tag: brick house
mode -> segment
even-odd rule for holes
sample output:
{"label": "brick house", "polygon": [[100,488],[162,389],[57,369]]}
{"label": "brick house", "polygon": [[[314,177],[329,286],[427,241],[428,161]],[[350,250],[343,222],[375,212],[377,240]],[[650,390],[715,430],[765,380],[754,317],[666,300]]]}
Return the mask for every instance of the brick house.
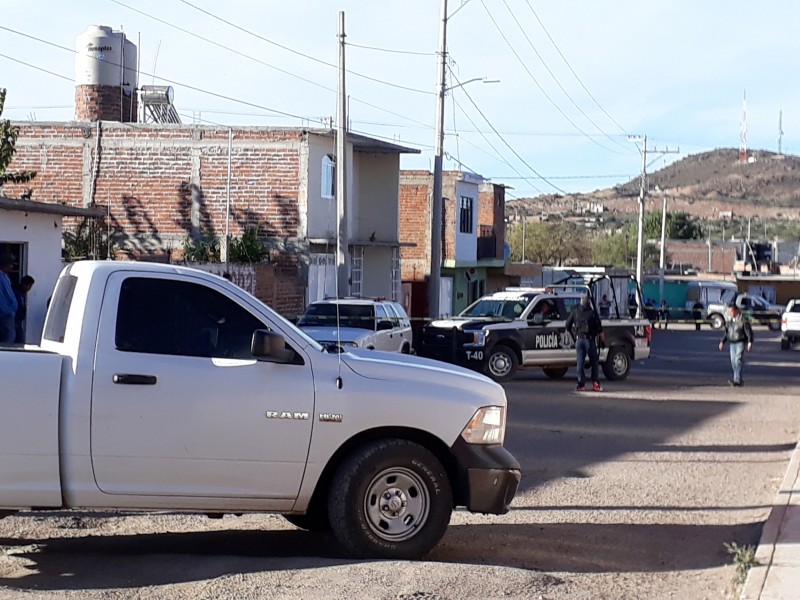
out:
{"label": "brick house", "polygon": [[[505,261],[505,186],[489,182],[475,174],[458,171],[448,171],[443,174],[443,216],[441,288],[442,298],[440,305],[442,314],[456,314],[485,293],[502,288],[509,283],[504,271]],[[400,225],[400,244],[416,242],[416,246],[403,246],[401,250],[402,280],[412,293],[411,312],[414,317],[427,315],[426,281],[430,271],[430,201],[433,185],[433,175],[428,171],[406,170],[400,172],[400,206],[402,217]]]}
{"label": "brick house", "polygon": [[[127,123],[95,120],[68,122],[18,122],[20,133],[11,170],[35,169],[38,177],[24,186],[6,185],[4,192],[15,197],[30,187],[36,200],[80,208],[101,207],[116,232],[114,239],[122,257],[151,260],[180,260],[185,237],[208,234],[224,240],[226,228],[232,237],[241,236],[247,228],[255,228],[269,248],[277,289],[265,294],[276,309],[289,316],[297,314],[311,301],[334,294],[337,217],[335,193],[335,136],[333,130],[305,128],[230,127],[151,123]],[[340,295],[400,297],[399,180],[399,156],[415,150],[363,136],[349,133],[347,143],[348,162],[347,251],[349,290],[339,290]]]}

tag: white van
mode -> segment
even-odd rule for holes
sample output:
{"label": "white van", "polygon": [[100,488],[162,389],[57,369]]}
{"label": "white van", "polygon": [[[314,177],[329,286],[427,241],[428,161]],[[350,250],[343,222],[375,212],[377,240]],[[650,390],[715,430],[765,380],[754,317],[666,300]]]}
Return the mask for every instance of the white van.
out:
{"label": "white van", "polygon": [[[685,307],[688,310],[692,310],[698,302],[704,309],[710,304],[716,304],[727,303],[735,296],[738,291],[737,285],[731,282],[719,281],[700,280],[689,282],[687,292],[687,299]],[[705,310],[703,310],[702,318],[706,318]]]}

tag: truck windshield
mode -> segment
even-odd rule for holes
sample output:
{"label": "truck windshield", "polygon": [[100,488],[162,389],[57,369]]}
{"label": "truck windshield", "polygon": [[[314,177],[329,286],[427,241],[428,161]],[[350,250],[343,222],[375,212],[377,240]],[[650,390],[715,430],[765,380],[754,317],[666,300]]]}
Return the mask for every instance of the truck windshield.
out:
{"label": "truck windshield", "polygon": [[466,317],[488,317],[503,318],[511,320],[518,318],[525,309],[528,303],[528,299],[519,299],[509,300],[491,299],[488,298],[479,300],[475,303],[464,310],[459,316]]}
{"label": "truck windshield", "polygon": [[[338,325],[342,327],[361,328],[375,331],[375,316],[371,305],[356,305],[338,304]],[[299,327],[328,326],[337,326],[337,305],[333,303],[311,304],[297,322]]]}

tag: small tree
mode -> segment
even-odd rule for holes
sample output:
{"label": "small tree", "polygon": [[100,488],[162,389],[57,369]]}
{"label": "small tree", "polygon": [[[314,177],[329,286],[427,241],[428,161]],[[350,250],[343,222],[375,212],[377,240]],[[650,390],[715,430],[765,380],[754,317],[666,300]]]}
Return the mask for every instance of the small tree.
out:
{"label": "small tree", "polygon": [[[19,134],[19,128],[12,125],[9,120],[0,119],[0,190],[5,183],[26,183],[31,180],[36,176],[36,171],[29,171],[8,172],[7,169],[16,151],[15,145]],[[0,117],[2,117],[6,95],[6,88],[0,88]]]}
{"label": "small tree", "polygon": [[189,235],[185,236],[183,244],[184,258],[184,262],[220,262],[220,241],[211,230],[204,229],[196,240]]}
{"label": "small tree", "polygon": [[268,250],[258,237],[258,230],[254,227],[248,227],[240,238],[235,238],[231,239],[228,250],[228,259],[230,262],[243,263],[260,263],[268,256]]}
{"label": "small tree", "polygon": [[114,238],[118,232],[116,228],[109,228],[103,218],[87,218],[82,219],[73,230],[63,232],[63,258],[69,262],[87,259],[94,259],[101,260],[114,259],[116,246]]}

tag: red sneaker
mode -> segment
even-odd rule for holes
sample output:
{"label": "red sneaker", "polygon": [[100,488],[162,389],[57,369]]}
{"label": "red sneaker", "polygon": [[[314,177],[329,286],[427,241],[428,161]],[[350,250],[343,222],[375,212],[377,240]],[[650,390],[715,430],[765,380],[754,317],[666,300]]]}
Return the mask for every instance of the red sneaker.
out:
{"label": "red sneaker", "polygon": [[581,392],[586,390],[585,386],[583,385],[578,385],[577,387],[577,391]]}
{"label": "red sneaker", "polygon": [[601,392],[604,390],[603,389],[599,383],[600,382],[593,382],[592,389],[593,391],[597,392]]}

